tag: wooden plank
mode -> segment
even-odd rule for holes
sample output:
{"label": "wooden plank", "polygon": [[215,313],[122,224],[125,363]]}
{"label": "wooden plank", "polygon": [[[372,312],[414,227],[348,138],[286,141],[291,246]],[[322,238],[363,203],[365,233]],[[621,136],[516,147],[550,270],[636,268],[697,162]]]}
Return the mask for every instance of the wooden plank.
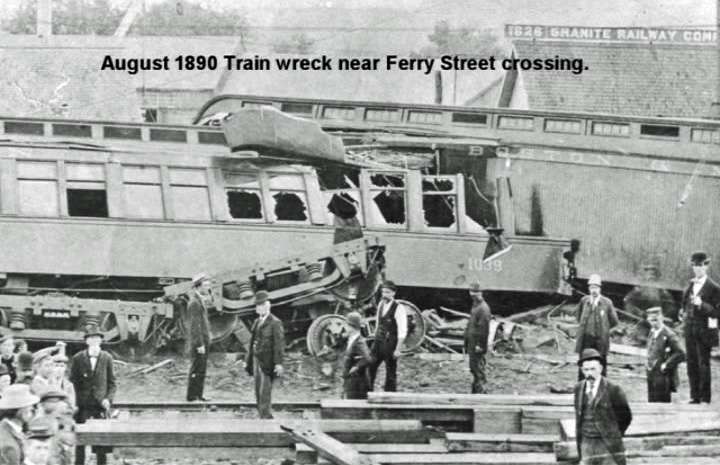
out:
{"label": "wooden plank", "polygon": [[416,419],[421,421],[425,424],[435,424],[445,422],[465,422],[472,423],[474,418],[472,406],[439,405],[435,404],[371,404],[363,400],[356,401],[352,400],[326,399],[321,402],[321,419],[380,419]]}
{"label": "wooden plank", "polygon": [[676,458],[668,457],[670,458],[656,457],[642,457],[638,458],[631,458],[627,460],[627,465],[706,465],[717,465],[718,461],[718,457],[685,457],[680,461]]}
{"label": "wooden plank", "polygon": [[[76,436],[78,445],[101,445],[119,447],[291,447],[296,443],[288,434],[281,429],[279,423],[273,420],[219,420],[208,419],[189,421],[178,419],[173,421],[132,419],[125,421],[90,420],[84,424],[77,425]],[[431,433],[417,420],[290,420],[283,422],[291,425],[310,428],[326,432],[335,439],[345,442],[382,442],[427,443]]]}
{"label": "wooden plank", "polygon": [[[630,437],[623,440],[628,457],[641,456],[643,452],[656,452],[664,456],[685,454],[680,456],[692,456],[698,454],[702,456],[719,455],[718,437],[710,436],[660,436],[656,437]],[[575,440],[554,443],[554,450],[558,461],[571,460],[578,460],[578,454]],[[652,457],[658,454],[645,454]],[[665,450],[671,451],[666,455]]]}
{"label": "wooden plank", "polygon": [[169,457],[182,457],[186,464],[189,459],[200,460],[195,463],[209,463],[213,461],[219,461],[247,463],[263,463],[281,458],[293,459],[295,455],[295,447],[288,446],[284,447],[205,447],[201,448],[183,447],[129,447],[113,448],[113,456],[122,457],[123,461],[117,463],[132,463],[136,460],[162,460],[167,463]]}
{"label": "wooden plank", "polygon": [[483,465],[495,464],[500,465],[537,465],[556,464],[554,453],[516,453],[512,454],[502,453],[450,453],[448,454],[424,454],[420,455],[412,454],[372,454],[368,456],[372,458],[379,464],[396,465],[466,465],[470,464]]}
{"label": "wooden plank", "polygon": [[626,345],[614,343],[611,342],[610,347],[610,352],[612,353],[624,355],[635,356],[645,358],[647,358],[647,349],[643,348]]}
{"label": "wooden plank", "polygon": [[[405,454],[412,453],[416,454],[437,453],[446,453],[448,451],[444,444],[431,443],[429,444],[366,444],[357,443],[349,445],[361,453],[386,454]],[[296,463],[301,464],[312,464],[317,463],[319,459],[317,451],[311,447],[303,443],[297,443],[295,449],[296,453],[295,458]]]}
{"label": "wooden plank", "polygon": [[422,360],[433,361],[467,361],[469,357],[467,354],[451,353],[441,353],[421,352],[414,354],[415,358]]}
{"label": "wooden plank", "polygon": [[485,406],[481,409],[475,409],[473,412],[473,432],[490,434],[494,433],[503,434],[517,434],[521,432],[521,409],[509,407],[495,407]]}
{"label": "wooden plank", "polygon": [[368,397],[368,403],[375,404],[444,404],[467,405],[506,405],[573,406],[573,395],[520,395],[498,394],[443,394],[421,393],[387,392],[369,392]]}
{"label": "wooden plank", "polygon": [[[666,416],[660,415],[650,415],[643,417],[635,417],[625,434],[626,437],[650,436],[677,435],[687,435],[697,433],[702,433],[705,435],[720,435],[720,414],[709,411],[707,415],[703,415],[693,414],[692,416],[670,415]],[[568,419],[566,420],[561,420],[561,438],[565,441],[570,441],[575,439],[575,419]]]}
{"label": "wooden plank", "polygon": [[[255,409],[257,404],[253,402],[214,401],[210,402],[157,402],[153,401],[147,402],[137,402],[119,401],[113,404],[113,408],[123,410],[137,411],[144,410],[173,410],[186,411],[209,410],[236,410],[242,408],[250,408]],[[272,403],[273,410],[292,410],[319,409],[321,404],[315,401],[307,402],[287,402],[281,401]]]}
{"label": "wooden plank", "polygon": [[446,439],[447,449],[452,452],[553,452],[553,443],[559,439],[559,435],[535,434],[537,435],[521,434],[489,434],[467,433],[446,433]]}
{"label": "wooden plank", "polygon": [[282,430],[290,434],[294,439],[302,442],[318,452],[319,456],[330,460],[337,465],[376,465],[378,462],[367,456],[362,455],[352,447],[333,438],[321,431],[313,429],[297,428],[289,426],[286,424],[280,424]]}

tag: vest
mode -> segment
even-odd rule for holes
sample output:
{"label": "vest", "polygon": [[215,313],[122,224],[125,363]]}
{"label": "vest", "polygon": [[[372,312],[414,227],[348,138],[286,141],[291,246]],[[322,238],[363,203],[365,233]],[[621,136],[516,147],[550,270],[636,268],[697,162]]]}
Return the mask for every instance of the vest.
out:
{"label": "vest", "polygon": [[588,394],[584,391],[583,396],[582,410],[583,408],[583,418],[581,428],[583,438],[600,438],[602,435],[594,420],[594,411],[591,407],[592,400]]}
{"label": "vest", "polygon": [[395,315],[398,304],[394,299],[386,313],[382,316],[378,315],[378,322],[375,337],[375,343],[381,345],[378,347],[383,347],[390,351],[394,351],[397,345],[397,338],[398,330]]}

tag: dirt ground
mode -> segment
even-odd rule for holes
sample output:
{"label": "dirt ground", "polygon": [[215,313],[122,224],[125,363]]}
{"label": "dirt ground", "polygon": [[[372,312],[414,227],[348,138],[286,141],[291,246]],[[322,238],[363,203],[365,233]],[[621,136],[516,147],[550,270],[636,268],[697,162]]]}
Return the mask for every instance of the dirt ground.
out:
{"label": "dirt ground", "polygon": [[[555,332],[540,326],[534,327],[525,331],[524,338],[547,342],[540,346],[523,352],[519,343],[514,346],[503,345],[488,359],[488,389],[490,393],[517,394],[571,393],[577,377],[576,355],[574,351],[575,340],[565,336],[555,337]],[[189,361],[179,355],[150,357],[118,366],[119,387],[115,401],[184,401]],[[342,392],[339,361],[321,361],[300,352],[287,353],[285,373],[276,383],[273,390],[273,400],[293,402],[306,401],[318,401],[329,398],[341,398]],[[466,360],[425,360],[416,355],[402,358],[398,366],[398,391],[434,393],[469,393],[471,378]],[[253,380],[243,371],[242,358],[237,354],[212,353],[210,359],[205,395],[215,400],[238,401],[254,401]],[[630,401],[645,402],[647,394],[643,359],[639,357],[610,354],[608,377],[623,387]],[[143,464],[180,463],[193,464],[218,462],[184,458],[143,460],[115,455],[112,464]],[[681,386],[678,393],[674,395],[673,402],[685,402],[688,398],[688,386],[685,363],[679,367]],[[172,363],[147,374],[128,374],[145,364],[157,363],[172,358]],[[715,381],[713,387],[715,399],[720,399],[720,367],[717,360],[713,360],[712,367]],[[251,462],[278,465],[283,461],[279,458],[270,460],[258,459]],[[629,343],[627,336],[613,336],[614,343]],[[287,418],[298,413],[276,412],[277,418]],[[242,417],[256,418],[256,413],[250,408]],[[632,330],[632,325],[624,323],[624,334]],[[384,378],[384,372],[381,366],[377,384]],[[245,462],[231,461],[240,465]]]}

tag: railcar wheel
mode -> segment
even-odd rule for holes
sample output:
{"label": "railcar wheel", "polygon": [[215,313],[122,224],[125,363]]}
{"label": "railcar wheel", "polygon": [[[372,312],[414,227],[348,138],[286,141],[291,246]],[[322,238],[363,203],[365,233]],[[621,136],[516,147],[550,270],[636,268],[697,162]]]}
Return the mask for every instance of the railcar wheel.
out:
{"label": "railcar wheel", "polygon": [[322,316],[313,321],[308,330],[306,338],[307,348],[311,355],[317,355],[323,351],[335,349],[341,346],[346,335],[344,322],[346,321],[344,316],[333,314]]}
{"label": "railcar wheel", "polygon": [[[406,339],[401,350],[405,353],[411,353],[418,349],[422,343],[425,336],[425,322],[419,308],[409,301],[400,299],[397,299],[396,302],[403,304],[406,309],[408,322]],[[377,317],[374,315],[364,319],[366,330],[363,334],[367,332],[367,336],[368,341],[373,340],[377,326]]]}

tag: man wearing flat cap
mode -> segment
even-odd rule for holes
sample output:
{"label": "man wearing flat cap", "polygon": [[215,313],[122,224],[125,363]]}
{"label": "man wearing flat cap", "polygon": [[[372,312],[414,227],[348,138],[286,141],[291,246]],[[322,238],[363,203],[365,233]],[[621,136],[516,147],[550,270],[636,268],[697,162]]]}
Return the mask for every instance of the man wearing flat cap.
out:
{"label": "man wearing flat cap", "polygon": [[31,393],[28,385],[23,384],[9,386],[5,391],[0,399],[0,464],[7,465],[21,465],[24,461],[24,430],[33,417],[35,405],[39,402],[39,398]]}
{"label": "man wearing flat cap", "polygon": [[248,374],[254,377],[256,399],[258,412],[261,419],[272,419],[271,402],[272,385],[274,380],[283,374],[284,340],[284,333],[282,323],[279,319],[270,313],[271,304],[268,293],[264,291],[258,291],[255,296],[256,312],[258,316],[251,329],[250,349],[245,359],[245,369]]}
{"label": "man wearing flat cap", "polygon": [[[77,411],[75,415],[75,421],[80,424],[84,423],[89,419],[107,419],[117,387],[113,359],[109,353],[101,349],[101,344],[104,338],[103,334],[96,325],[87,325],[84,337],[87,349],[75,354],[72,359],[69,378],[75,387],[76,393]],[[97,465],[106,465],[109,449],[105,447],[94,447],[97,459]],[[77,446],[75,460],[76,465],[83,465],[85,461],[85,446]]]}
{"label": "man wearing flat cap", "polygon": [[378,368],[380,364],[385,363],[386,376],[384,391],[394,393],[397,389],[397,360],[402,354],[402,349],[407,333],[407,312],[404,306],[395,301],[396,286],[393,281],[387,280],[382,283],[382,298],[377,310],[377,327],[371,351],[373,359],[369,367],[371,385],[370,387],[373,391]]}
{"label": "man wearing flat cap", "polygon": [[[580,355],[586,349],[593,348],[601,354],[603,367],[602,375],[606,376],[607,357],[610,345],[610,329],[616,326],[619,322],[615,309],[611,300],[601,294],[601,279],[599,275],[593,273],[588,280],[589,295],[584,296],[577,305],[575,312],[579,325],[575,351]],[[583,380],[583,371],[579,369],[578,380]]]}
{"label": "man wearing flat cap", "polygon": [[481,394],[486,393],[486,356],[488,348],[491,314],[488,304],[484,301],[481,287],[479,283],[475,282],[470,285],[469,291],[472,301],[472,307],[470,317],[467,324],[464,335],[464,344],[466,352],[469,356],[469,361],[470,371],[473,377],[471,389],[471,393],[476,394]]}
{"label": "man wearing flat cap", "polygon": [[361,335],[362,319],[361,315],[357,312],[349,312],[346,317],[346,324],[348,339],[343,364],[344,394],[345,399],[367,399],[367,394],[370,387],[369,377],[367,371],[367,367],[372,360],[365,338]]}
{"label": "man wearing flat cap", "polygon": [[51,441],[53,434],[51,426],[48,420],[42,417],[38,417],[29,422],[28,429],[26,436],[25,447],[25,459],[22,465],[46,465],[51,455]]}
{"label": "man wearing flat cap", "polygon": [[186,397],[187,401],[209,401],[204,395],[204,385],[207,367],[207,362],[210,340],[210,327],[208,309],[213,306],[212,289],[212,281],[204,274],[199,274],[192,279],[193,287],[190,293],[187,308],[187,336],[186,341],[187,349],[191,357],[191,363],[188,376],[188,383]]}
{"label": "man wearing flat cap", "polygon": [[603,358],[596,349],[584,349],[578,363],[586,378],[576,384],[574,392],[574,402],[576,422],[576,440],[579,456],[583,465],[626,465],[623,437],[632,420],[632,414],[623,390],[602,376]]}
{"label": "man wearing flat cap", "polygon": [[653,307],[646,310],[648,321],[651,327],[647,345],[648,358],[646,363],[648,392],[648,402],[654,402],[671,403],[671,393],[676,391],[679,381],[677,373],[677,367],[685,358],[685,354],[675,333],[664,325],[664,319],[661,307]]}
{"label": "man wearing flat cap", "polygon": [[684,331],[686,347],[687,369],[690,387],[690,404],[711,403],[711,383],[710,356],[711,348],[718,345],[718,327],[717,320],[720,316],[720,286],[706,274],[710,263],[710,257],[704,252],[694,252],[691,257],[691,266],[695,276],[683,293],[680,317],[684,324]]}

